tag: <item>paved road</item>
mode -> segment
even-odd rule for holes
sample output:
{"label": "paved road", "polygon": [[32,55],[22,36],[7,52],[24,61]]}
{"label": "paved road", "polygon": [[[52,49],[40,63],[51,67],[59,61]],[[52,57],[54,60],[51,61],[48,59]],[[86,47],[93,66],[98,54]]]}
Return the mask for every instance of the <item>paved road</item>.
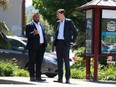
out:
{"label": "paved road", "polygon": [[0,87],[116,87],[116,82],[109,82],[111,81],[107,82],[100,81],[96,82],[92,82],[84,80],[75,79],[71,79],[71,83],[70,84],[62,83],[56,83],[52,81],[57,79],[57,77],[53,78],[42,77],[46,79],[46,82],[30,82],[28,77],[0,77]]}

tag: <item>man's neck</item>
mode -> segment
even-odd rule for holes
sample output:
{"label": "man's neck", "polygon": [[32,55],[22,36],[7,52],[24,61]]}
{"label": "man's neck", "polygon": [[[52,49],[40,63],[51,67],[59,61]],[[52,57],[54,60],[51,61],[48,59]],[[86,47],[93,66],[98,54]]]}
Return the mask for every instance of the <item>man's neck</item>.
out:
{"label": "man's neck", "polygon": [[65,19],[65,17],[64,16],[59,20],[64,21]]}
{"label": "man's neck", "polygon": [[40,23],[33,20],[34,23],[38,24]]}

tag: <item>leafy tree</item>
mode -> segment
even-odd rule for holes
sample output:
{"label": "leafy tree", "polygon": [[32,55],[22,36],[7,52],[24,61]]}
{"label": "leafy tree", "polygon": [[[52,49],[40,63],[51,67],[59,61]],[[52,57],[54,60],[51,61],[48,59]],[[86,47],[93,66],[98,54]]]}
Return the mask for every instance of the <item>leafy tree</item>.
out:
{"label": "leafy tree", "polygon": [[[42,14],[43,18],[47,20],[51,26],[54,26],[56,21],[56,11],[60,8],[64,8],[66,12],[66,17],[71,18],[74,22],[77,27],[77,28],[80,33],[83,32],[84,34],[85,30],[84,27],[82,27],[85,20],[85,15],[84,13],[79,11],[76,9],[77,7],[82,5],[83,4],[88,2],[89,1],[91,0],[33,0],[33,4],[36,9],[39,9],[40,13]],[[54,27],[53,28],[54,30]]]}
{"label": "leafy tree", "polygon": [[[6,22],[0,21],[0,47],[4,48],[8,48],[9,46],[9,42],[6,36],[5,37],[5,33],[9,34],[10,35],[14,35],[12,33],[7,27],[5,23]],[[6,0],[0,0],[0,8],[1,6],[4,10],[8,8],[8,1]]]}
{"label": "leafy tree", "polygon": [[4,10],[8,8],[9,4],[8,5],[8,0],[0,0],[0,8],[1,6]]}

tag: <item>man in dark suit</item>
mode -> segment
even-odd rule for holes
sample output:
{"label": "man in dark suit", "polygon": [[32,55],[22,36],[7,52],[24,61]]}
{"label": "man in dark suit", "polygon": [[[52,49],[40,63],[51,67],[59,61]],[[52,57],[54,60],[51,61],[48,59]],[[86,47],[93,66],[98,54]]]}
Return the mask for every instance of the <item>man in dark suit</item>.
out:
{"label": "man in dark suit", "polygon": [[64,9],[60,9],[58,10],[57,11],[57,16],[59,20],[57,21],[56,26],[56,32],[55,37],[54,44],[56,47],[57,60],[58,68],[58,80],[53,82],[58,82],[62,83],[63,75],[63,60],[65,64],[65,72],[66,70],[65,75],[66,79],[66,83],[70,83],[70,68],[69,57],[69,53],[71,41],[73,43],[75,43],[77,35],[77,31],[76,28],[73,23],[71,19],[65,18],[65,11]]}
{"label": "man in dark suit", "polygon": [[30,77],[30,81],[45,81],[45,79],[41,79],[41,67],[44,54],[45,50],[46,45],[47,47],[47,43],[46,41],[44,29],[43,25],[39,22],[40,18],[40,17],[39,13],[35,13],[33,16],[33,18],[32,22],[26,25],[26,37],[28,38],[27,47],[29,55],[29,67]]}

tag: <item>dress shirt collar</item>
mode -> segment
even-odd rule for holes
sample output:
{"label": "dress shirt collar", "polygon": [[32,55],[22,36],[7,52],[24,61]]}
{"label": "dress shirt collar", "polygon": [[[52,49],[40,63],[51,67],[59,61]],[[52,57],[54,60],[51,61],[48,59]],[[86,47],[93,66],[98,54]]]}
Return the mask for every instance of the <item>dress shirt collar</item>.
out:
{"label": "dress shirt collar", "polygon": [[65,17],[64,20],[60,20],[60,22],[64,22],[65,21]]}

